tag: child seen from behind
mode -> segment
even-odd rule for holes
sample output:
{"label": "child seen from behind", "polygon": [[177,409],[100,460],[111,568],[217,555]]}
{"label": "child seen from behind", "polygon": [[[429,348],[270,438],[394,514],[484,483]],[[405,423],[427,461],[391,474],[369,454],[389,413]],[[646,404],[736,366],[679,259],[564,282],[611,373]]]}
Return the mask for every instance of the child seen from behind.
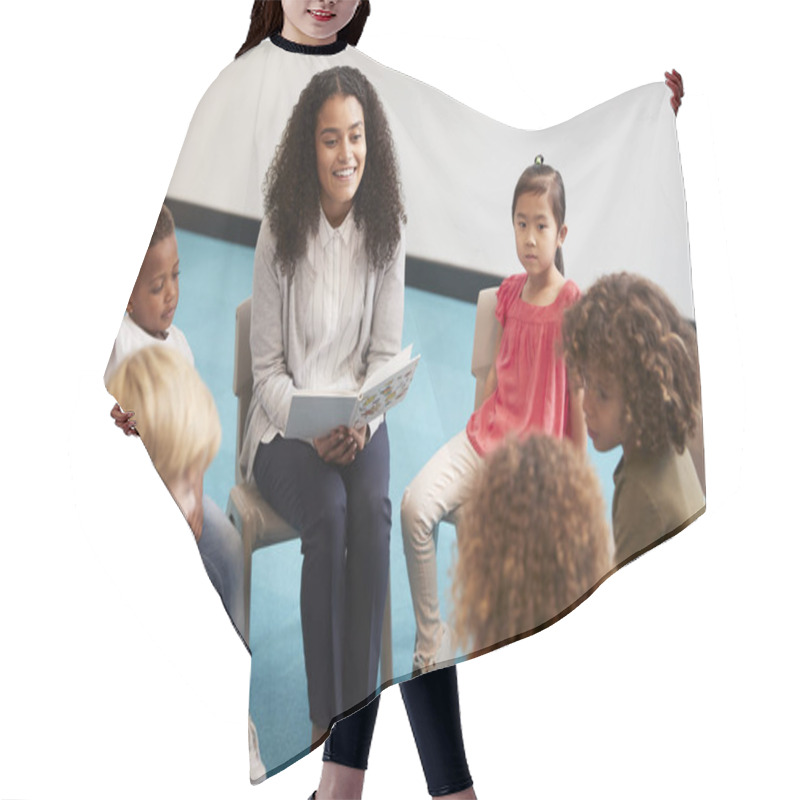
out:
{"label": "child seen from behind", "polygon": [[196,540],[200,541],[203,527],[202,498],[203,475],[218,450],[221,438],[221,427],[212,395],[192,365],[173,348],[150,346],[138,350],[122,361],[109,381],[108,389],[124,407],[135,408],[137,413],[137,429],[157,471],[189,523]]}
{"label": "child seen from behind", "polygon": [[611,546],[599,481],[587,459],[571,444],[545,435],[534,435],[522,442],[511,438],[487,458],[458,523],[458,553],[453,584],[455,633],[457,641],[473,650],[509,641],[559,619],[585,597],[609,571]]}
{"label": "child seen from behind", "polygon": [[[218,570],[231,567],[220,556],[224,554],[208,531],[208,521],[204,512],[203,475],[218,451],[221,439],[221,427],[212,394],[190,362],[176,349],[151,345],[137,350],[122,361],[111,377],[107,388],[125,408],[137,409],[137,429],[157,471],[187,520],[198,544],[206,571],[225,602],[226,597],[219,588],[228,585]],[[257,732],[253,720],[248,719],[248,730],[251,776],[263,777],[265,770],[260,754]],[[208,546],[200,546],[204,538],[211,540],[212,554],[216,551],[217,558],[209,557]]]}

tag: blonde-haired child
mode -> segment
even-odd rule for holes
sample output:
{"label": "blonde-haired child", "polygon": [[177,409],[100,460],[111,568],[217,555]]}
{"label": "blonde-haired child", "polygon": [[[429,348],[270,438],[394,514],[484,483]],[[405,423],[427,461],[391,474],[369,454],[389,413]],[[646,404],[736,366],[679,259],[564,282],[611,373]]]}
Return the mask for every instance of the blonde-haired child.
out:
{"label": "blonde-haired child", "polygon": [[616,563],[620,565],[687,525],[705,510],[705,498],[687,445],[699,421],[700,387],[695,331],[682,317],[662,289],[649,280],[632,274],[622,273],[601,277],[564,316],[562,335],[567,362],[581,379],[585,391],[583,404],[588,432],[597,450],[603,453],[621,444],[623,454],[613,476],[615,485],[612,512]]}
{"label": "blonde-haired child", "polygon": [[532,632],[559,619],[582,601],[611,568],[611,544],[599,482],[587,459],[572,444],[544,435],[534,435],[522,442],[512,438],[488,456],[459,519],[458,552],[453,585],[454,607],[453,627],[456,641],[472,650],[492,646]]}
{"label": "blonde-haired child", "polygon": [[[241,584],[231,581],[228,572],[242,568],[241,560],[232,559],[220,530],[219,520],[207,520],[204,511],[209,505],[203,493],[203,475],[218,451],[221,439],[221,427],[213,396],[192,364],[176,349],[150,345],[136,351],[123,360],[110,378],[107,389],[124,408],[135,409],[138,432],[157,471],[186,518],[195,536],[205,568],[238,630],[243,631],[242,607],[237,610],[235,593],[230,588]],[[262,779],[265,769],[260,754],[257,732],[253,720],[248,720],[251,777]],[[224,518],[234,535],[236,529]]]}
{"label": "blonde-haired child", "polygon": [[535,432],[570,438],[580,453],[585,451],[586,435],[580,399],[570,388],[566,365],[560,351],[561,316],[581,295],[577,285],[564,277],[562,246],[567,234],[565,190],[561,174],[538,157],[533,165],[524,170],[515,187],[511,209],[517,255],[525,271],[505,279],[498,289],[495,315],[501,327],[494,362],[487,379],[483,401],[462,432],[445,444],[427,463],[406,490],[402,500],[401,517],[405,553],[417,627],[412,669],[423,671],[454,656],[448,628],[440,619],[437,587],[435,533],[439,521],[465,503],[484,458],[510,435],[522,438]]}
{"label": "blonde-haired child", "polygon": [[221,427],[212,395],[193,366],[174,349],[151,346],[139,350],[124,360],[110,378],[108,388],[122,406],[136,410],[137,429],[157,471],[184,514],[197,540],[201,538],[203,519],[203,476],[218,450],[221,438]]}

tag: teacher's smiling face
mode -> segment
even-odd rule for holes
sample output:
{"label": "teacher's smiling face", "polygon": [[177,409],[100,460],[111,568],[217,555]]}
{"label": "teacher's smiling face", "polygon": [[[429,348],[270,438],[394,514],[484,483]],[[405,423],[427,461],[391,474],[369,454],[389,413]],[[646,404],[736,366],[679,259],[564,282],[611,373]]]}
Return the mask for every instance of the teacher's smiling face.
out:
{"label": "teacher's smiling face", "polygon": [[322,209],[331,225],[336,228],[341,224],[352,206],[354,198],[361,182],[366,161],[367,149],[363,107],[354,96],[337,94],[330,97],[322,106],[318,115],[315,137],[318,176]]}

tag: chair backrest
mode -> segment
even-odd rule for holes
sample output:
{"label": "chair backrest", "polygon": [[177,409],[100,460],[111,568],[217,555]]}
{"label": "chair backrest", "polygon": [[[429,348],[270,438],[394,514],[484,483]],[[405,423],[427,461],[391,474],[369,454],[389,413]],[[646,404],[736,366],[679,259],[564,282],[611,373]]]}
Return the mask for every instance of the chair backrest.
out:
{"label": "chair backrest", "polygon": [[237,411],[237,425],[235,478],[237,484],[242,482],[243,478],[239,464],[245,424],[251,400],[253,384],[251,352],[250,348],[251,298],[247,298],[236,308],[235,335],[235,346],[233,380],[233,391],[238,400]]}
{"label": "chair backrest", "polygon": [[494,359],[497,342],[500,330],[500,326],[494,314],[497,300],[497,287],[483,289],[479,294],[477,303],[471,371],[476,380],[475,405],[476,410],[482,401],[485,383]]}

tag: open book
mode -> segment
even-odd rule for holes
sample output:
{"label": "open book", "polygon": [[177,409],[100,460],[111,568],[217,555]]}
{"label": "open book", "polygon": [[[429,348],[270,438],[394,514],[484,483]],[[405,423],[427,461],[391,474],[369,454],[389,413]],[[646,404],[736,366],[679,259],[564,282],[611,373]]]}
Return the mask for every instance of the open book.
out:
{"label": "open book", "polygon": [[397,404],[405,397],[417,366],[419,355],[411,358],[412,344],[376,370],[363,385],[359,392],[317,392],[299,389],[292,398],[285,435],[288,438],[312,439],[326,434],[340,425],[356,428],[367,424]]}

